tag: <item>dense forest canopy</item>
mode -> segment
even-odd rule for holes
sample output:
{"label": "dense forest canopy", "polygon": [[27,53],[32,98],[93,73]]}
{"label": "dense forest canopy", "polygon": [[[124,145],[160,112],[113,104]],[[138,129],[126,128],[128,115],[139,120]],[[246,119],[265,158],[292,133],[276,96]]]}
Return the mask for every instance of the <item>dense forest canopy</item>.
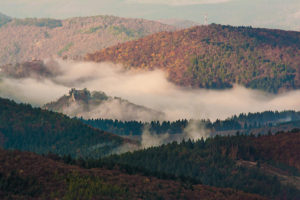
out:
{"label": "dense forest canopy", "polygon": [[254,28],[250,27],[235,27],[212,24],[208,26],[199,26],[174,32],[165,32],[159,33],[137,40],[117,45],[86,56],[85,60],[98,62],[109,61],[123,64],[129,68],[135,68],[147,70],[160,69],[167,72],[169,80],[179,85],[186,86],[217,89],[229,88],[236,84],[240,84],[249,88],[258,89],[274,93],[300,88],[300,73],[299,69],[300,61],[300,33],[298,32]]}
{"label": "dense forest canopy", "polygon": [[184,119],[175,121],[161,121],[144,122],[134,121],[123,121],[107,119],[88,119],[90,120],[81,119],[83,122],[96,128],[120,135],[142,135],[145,129],[147,129],[152,133],[159,134],[163,134],[167,133],[172,134],[179,134],[184,132],[184,131],[191,122],[201,124],[203,124],[204,128],[208,129],[212,132],[225,131],[242,131],[250,134],[252,129],[264,128],[268,128],[275,127],[283,123],[296,122],[300,120],[300,112],[290,111],[284,111],[280,112],[276,111],[267,111],[260,113],[255,113],[241,114],[228,118],[224,120],[217,120],[213,122],[209,120],[188,120]]}
{"label": "dense forest canopy", "polygon": [[287,133],[280,133],[275,135],[261,136],[258,137],[241,135],[222,137],[218,136],[204,140],[193,141],[189,140],[178,144],[175,142],[161,146],[114,156],[98,160],[88,160],[77,163],[88,168],[101,167],[105,166],[112,168],[118,166],[131,173],[142,172],[146,174],[151,174],[160,177],[176,177],[181,179],[212,186],[232,188],[262,195],[274,199],[296,199],[300,196],[299,182],[293,183],[287,180],[298,180],[291,177],[295,176],[299,177],[300,173],[300,156],[298,152],[300,151],[300,129]]}
{"label": "dense forest canopy", "polygon": [[218,188],[197,184],[192,185],[184,182],[172,180],[164,180],[149,176],[137,174],[129,174],[117,169],[109,170],[104,168],[96,169],[86,169],[61,163],[53,160],[53,156],[43,157],[30,152],[9,151],[0,149],[0,198],[4,200],[13,199],[62,199],[71,200],[78,199],[82,200],[103,199],[174,199],[203,199],[210,200],[217,199],[224,200],[229,198],[233,200],[243,199],[244,200],[262,200],[266,198],[257,195],[229,189]]}
{"label": "dense forest canopy", "polygon": [[[208,128],[219,131],[235,130],[237,136],[217,136],[195,141],[187,140],[180,143],[175,142],[160,146],[103,158],[125,144],[137,145],[139,144],[98,129],[107,129],[120,135],[133,134],[139,135],[146,125],[154,133],[161,134],[167,132],[176,134],[186,128],[190,121],[186,120],[180,120],[172,122],[158,122],[144,123],[135,121],[127,122],[100,119],[94,120],[72,119],[62,114],[44,110],[25,104],[18,104],[6,99],[0,99],[0,145],[6,149],[16,149],[44,154],[50,151],[61,156],[49,154],[49,158],[85,168],[99,168],[97,169],[82,169],[75,173],[63,171],[60,176],[55,171],[54,178],[50,185],[45,183],[39,184],[44,175],[36,174],[25,176],[14,171],[9,172],[0,167],[0,183],[5,183],[0,188],[0,196],[7,198],[11,195],[23,196],[35,198],[41,195],[46,196],[45,191],[53,192],[53,183],[58,183],[55,177],[60,177],[64,183],[61,187],[61,193],[51,194],[57,197],[73,198],[75,193],[84,199],[91,199],[90,195],[107,195],[113,198],[130,197],[143,194],[132,191],[133,185],[126,186],[103,179],[99,179],[89,175],[97,170],[98,176],[104,168],[112,170],[118,169],[122,171],[121,177],[142,174],[148,178],[152,176],[185,185],[188,190],[184,195],[191,194],[190,190],[194,191],[193,195],[198,195],[198,188],[200,184],[221,188],[229,188],[274,199],[296,199],[300,194],[298,178],[300,174],[300,158],[298,152],[300,151],[299,130],[286,133],[271,134],[264,136],[242,135],[236,130],[275,126],[282,123],[299,121],[299,112],[291,111],[276,112],[268,111],[261,113],[251,113],[234,116],[223,121],[219,120],[212,122],[208,120],[198,120]],[[13,162],[23,162],[19,159],[12,156],[7,159]],[[161,197],[165,195],[165,189],[161,188]],[[86,188],[77,193],[78,188]],[[2,158],[2,163],[9,163]],[[65,166],[72,169],[76,166]],[[238,191],[238,195],[245,194]],[[51,160],[52,166],[56,165]],[[148,193],[151,197],[154,193]],[[94,191],[105,191],[104,193]]]}

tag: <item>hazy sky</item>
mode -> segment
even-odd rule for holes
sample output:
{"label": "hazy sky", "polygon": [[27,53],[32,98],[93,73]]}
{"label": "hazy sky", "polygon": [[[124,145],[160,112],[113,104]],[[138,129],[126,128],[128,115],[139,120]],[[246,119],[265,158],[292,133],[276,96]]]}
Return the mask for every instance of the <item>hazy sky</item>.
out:
{"label": "hazy sky", "polygon": [[63,18],[78,16],[89,16],[106,14],[127,17],[154,19],[163,19],[167,18],[187,19],[203,23],[205,14],[207,14],[210,23],[215,23],[235,25],[251,25],[257,27],[262,27],[288,29],[296,30],[300,31],[300,0],[0,0],[0,12],[15,17],[40,17]]}

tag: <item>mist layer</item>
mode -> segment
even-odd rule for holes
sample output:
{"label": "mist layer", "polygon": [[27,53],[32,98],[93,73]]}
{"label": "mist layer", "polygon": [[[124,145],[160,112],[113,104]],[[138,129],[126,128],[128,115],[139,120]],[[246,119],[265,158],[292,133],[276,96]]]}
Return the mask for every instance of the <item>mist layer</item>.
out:
{"label": "mist layer", "polygon": [[[57,60],[59,64],[59,73],[51,77],[29,77],[17,78],[9,77],[4,74],[1,75],[0,90],[0,96],[13,99],[19,102],[25,102],[30,103],[36,106],[41,106],[57,99],[65,94],[72,88],[82,89],[86,88],[90,90],[102,91],[111,96],[116,96],[130,101],[130,102],[163,112],[166,114],[165,120],[175,120],[184,118],[189,119],[223,119],[239,113],[258,112],[269,110],[300,110],[300,91],[298,90],[276,95],[249,89],[236,85],[232,89],[222,90],[193,89],[179,87],[167,81],[164,72],[158,70],[148,72],[134,71],[125,71],[122,66],[108,63],[73,62],[69,61]],[[113,113],[116,113],[113,105],[108,108]]]}

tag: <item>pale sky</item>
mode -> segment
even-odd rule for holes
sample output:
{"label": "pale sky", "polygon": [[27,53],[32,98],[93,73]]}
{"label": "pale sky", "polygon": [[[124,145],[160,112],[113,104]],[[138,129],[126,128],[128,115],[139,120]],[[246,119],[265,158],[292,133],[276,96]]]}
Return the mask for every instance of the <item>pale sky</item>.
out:
{"label": "pale sky", "polygon": [[277,28],[300,31],[300,0],[0,0],[0,12],[13,17],[38,17],[65,18],[77,16],[110,15],[125,17],[152,19],[171,19],[175,18],[192,20],[200,23],[204,23],[204,16],[208,14],[209,23],[213,23],[235,25],[251,25],[255,27]]}

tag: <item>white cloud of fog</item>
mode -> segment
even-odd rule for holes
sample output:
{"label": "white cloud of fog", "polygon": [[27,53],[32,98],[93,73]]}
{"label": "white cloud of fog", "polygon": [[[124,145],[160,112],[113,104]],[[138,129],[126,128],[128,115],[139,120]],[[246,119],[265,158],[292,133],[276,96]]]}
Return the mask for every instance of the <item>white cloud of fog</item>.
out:
{"label": "white cloud of fog", "polygon": [[31,78],[22,79],[2,78],[0,76],[0,96],[3,97],[12,99],[19,102],[29,103],[35,106],[41,106],[44,102],[48,102],[54,99],[59,98],[63,94],[68,92],[69,88],[62,85],[55,84],[50,80],[45,80],[43,81]]}
{"label": "white cloud of fog", "polygon": [[172,135],[168,134],[169,133],[161,134],[154,134],[149,131],[150,130],[146,128],[143,132],[142,136],[141,137],[141,144],[142,148],[147,148],[155,146],[159,146],[163,144],[170,143],[168,142],[172,141]]}
{"label": "white cloud of fog", "polygon": [[210,131],[205,128],[205,124],[203,122],[195,121],[190,121],[188,125],[184,130],[184,134],[183,132],[184,138],[184,139],[188,139],[195,140],[195,141],[201,139],[201,138],[206,139],[211,136]]}
{"label": "white cloud of fog", "polygon": [[132,104],[126,101],[122,100],[118,98],[111,98],[98,104],[94,102],[87,106],[86,103],[79,102],[75,102],[70,103],[67,107],[63,107],[60,111],[72,117],[82,117],[85,119],[95,119],[99,118],[108,119],[116,119],[124,121],[154,121],[158,120],[160,121],[164,119],[164,114],[160,112],[156,111]]}
{"label": "white cloud of fog", "polygon": [[130,101],[136,104],[145,106],[165,113],[168,120],[175,120],[183,118],[192,118],[197,119],[208,118],[212,120],[226,118],[235,114],[251,112],[258,112],[268,110],[285,110],[289,109],[300,110],[300,92],[299,90],[277,95],[270,94],[245,88],[240,86],[236,86],[231,89],[220,91],[216,90],[194,89],[180,88],[167,81],[163,72],[159,71],[143,72],[124,72],[121,66],[108,63],[79,63],[59,60],[63,73],[59,76],[52,78],[46,78],[42,81],[32,78],[18,80],[5,78],[0,83],[0,95],[3,97],[9,97],[19,101],[32,103],[40,106],[51,101],[55,101],[60,96],[65,95],[70,88],[86,88],[90,90],[103,91],[111,96],[117,96]]}
{"label": "white cloud of fog", "polygon": [[177,6],[192,5],[209,4],[213,4],[224,3],[232,1],[233,0],[163,0],[165,1],[157,0],[127,0],[127,2],[132,3],[149,4],[159,4],[168,5]]}
{"label": "white cloud of fog", "polygon": [[212,136],[211,131],[205,128],[205,124],[203,122],[195,120],[191,120],[188,125],[184,130],[183,133],[175,134],[163,133],[165,134],[158,134],[152,133],[150,132],[148,127],[145,128],[141,137],[141,147],[143,148],[147,148],[157,146],[159,146],[163,144],[167,144],[173,142],[173,141],[180,142],[184,140],[193,140],[195,141],[201,139],[206,139],[211,136]]}

